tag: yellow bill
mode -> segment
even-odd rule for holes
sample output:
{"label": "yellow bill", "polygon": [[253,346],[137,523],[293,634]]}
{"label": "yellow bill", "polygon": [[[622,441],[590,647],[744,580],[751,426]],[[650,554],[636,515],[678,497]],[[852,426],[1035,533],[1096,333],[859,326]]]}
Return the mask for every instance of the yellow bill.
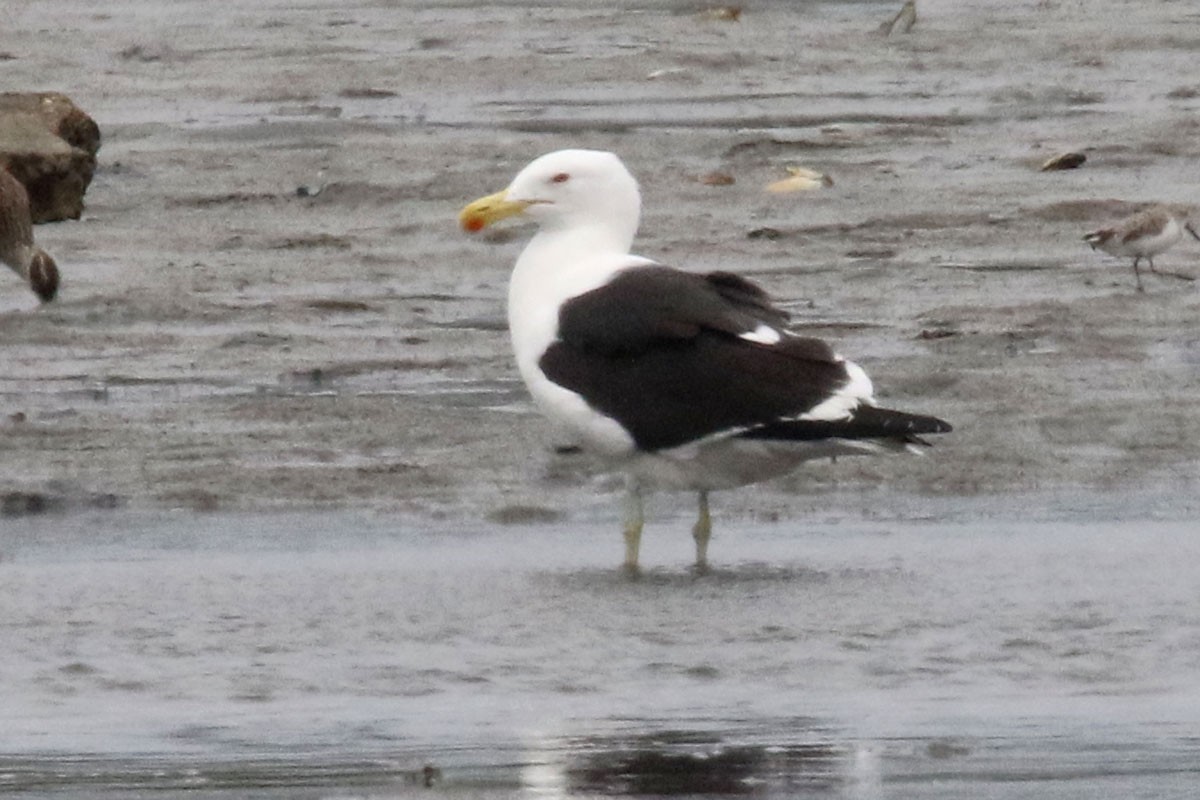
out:
{"label": "yellow bill", "polygon": [[470,203],[461,210],[459,216],[460,226],[466,231],[474,233],[497,221],[520,214],[529,206],[530,202],[507,200],[508,189],[480,198]]}

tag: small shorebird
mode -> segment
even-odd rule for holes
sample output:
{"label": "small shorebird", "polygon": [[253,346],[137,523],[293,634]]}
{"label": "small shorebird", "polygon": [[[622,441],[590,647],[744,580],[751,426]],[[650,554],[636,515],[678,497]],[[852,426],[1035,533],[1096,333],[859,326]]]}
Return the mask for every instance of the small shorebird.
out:
{"label": "small shorebird", "polygon": [[1182,221],[1169,207],[1158,205],[1133,215],[1112,226],[1088,233],[1083,238],[1093,249],[1099,249],[1111,255],[1121,257],[1133,257],[1133,267],[1139,293],[1144,290],[1138,265],[1144,257],[1148,262],[1150,271],[1186,280],[1193,280],[1192,276],[1171,272],[1160,272],[1154,267],[1153,257],[1172,247],[1181,237],[1184,229],[1200,242],[1200,236],[1188,221]]}
{"label": "small shorebird", "polygon": [[43,250],[34,244],[28,194],[23,184],[10,174],[4,167],[0,165],[0,259],[24,279],[43,302],[50,302],[56,295],[59,283],[59,273],[55,261]]}

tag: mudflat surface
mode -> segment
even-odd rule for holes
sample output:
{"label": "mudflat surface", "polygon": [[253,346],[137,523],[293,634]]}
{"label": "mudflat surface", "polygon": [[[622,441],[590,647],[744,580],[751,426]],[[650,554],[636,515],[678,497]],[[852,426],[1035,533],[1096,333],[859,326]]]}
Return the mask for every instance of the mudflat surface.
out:
{"label": "mudflat surface", "polygon": [[[1146,295],[1135,294],[1128,264],[1087,249],[1081,234],[1146,201],[1193,202],[1200,141],[1200,90],[1193,64],[1198,12],[1187,3],[923,3],[913,33],[883,38],[875,29],[894,9],[877,3],[754,3],[736,23],[708,17],[689,4],[269,3],[217,11],[209,3],[60,3],[51,22],[35,4],[17,2],[4,42],[0,73],[10,88],[63,90],[101,124],[104,145],[83,220],[37,228],[66,275],[61,301],[42,309],[15,279],[0,284],[0,488],[46,493],[54,503],[239,510],[351,507],[480,518],[520,505],[568,515],[611,501],[575,460],[552,457],[556,437],[530,407],[511,364],[502,315],[507,274],[529,231],[512,228],[482,240],[459,233],[454,214],[468,200],[501,187],[534,155],[572,145],[616,150],[642,182],[646,205],[638,251],[673,265],[749,274],[793,307],[798,323],[867,367],[884,402],[942,416],[957,425],[928,458],[814,464],[790,478],[718,498],[720,515],[793,514],[832,489],[957,497],[1044,489],[1155,490],[1184,497],[1200,478],[1200,341],[1195,283],[1149,276]],[[835,179],[833,188],[783,196],[762,191],[791,164],[817,168]],[[1187,238],[1158,263],[1179,272],[1200,273],[1200,245]],[[1077,171],[1038,172],[1044,159],[1070,149],[1089,156]],[[700,180],[715,171],[735,180],[722,186]]]}
{"label": "mudflat surface", "polygon": [[[743,793],[841,798],[1192,797],[1197,764],[1196,490],[1200,477],[1200,300],[1195,282],[1151,275],[1139,296],[1128,264],[1086,249],[1082,234],[1146,202],[1194,203],[1200,142],[1200,12],[1192,2],[921,2],[914,32],[885,38],[876,29],[900,4],[754,2],[732,23],[685,3],[260,2],[6,2],[0,74],[5,89],[62,90],[98,120],[105,140],[83,219],[36,229],[65,274],[61,300],[43,309],[12,275],[0,276],[0,709],[0,789],[16,797],[388,797],[418,793],[428,763],[447,797],[473,798]],[[555,446],[569,443],[534,412],[512,366],[503,317],[506,277],[529,231],[514,226],[474,239],[455,227],[462,204],[501,187],[533,156],[568,145],[615,149],[642,182],[645,208],[638,252],[684,268],[734,270],[758,280],[793,310],[797,324],[866,366],[884,403],[945,417],[957,427],[924,458],[845,459],[714,498],[713,574],[690,574],[692,497],[660,494],[650,501],[641,582],[620,575],[615,480]],[[763,191],[794,165],[826,172],[834,186],[785,196]],[[1200,243],[1187,239],[1157,260],[1164,269],[1200,275]],[[1088,155],[1080,170],[1040,173],[1041,162],[1066,150]]]}

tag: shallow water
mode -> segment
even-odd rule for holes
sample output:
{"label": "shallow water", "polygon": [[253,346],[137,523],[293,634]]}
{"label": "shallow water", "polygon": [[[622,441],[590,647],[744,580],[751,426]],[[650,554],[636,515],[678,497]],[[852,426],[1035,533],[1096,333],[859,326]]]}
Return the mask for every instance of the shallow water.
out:
{"label": "shallow water", "polygon": [[110,513],[6,520],[0,535],[4,726],[0,791],[88,796],[132,790],[169,795],[337,796],[415,791],[426,763],[438,768],[441,790],[464,796],[754,793],[840,797],[1185,797],[1200,774],[1200,617],[1196,613],[1200,550],[1192,523],[1157,519],[1085,522],[982,515],[983,522],[826,520],[803,531],[795,524],[728,526],[714,543],[715,572],[697,577],[688,570],[690,543],[681,519],[647,533],[644,577],[632,581],[614,569],[620,540],[612,526],[416,527],[391,518],[347,514],[280,516]]}

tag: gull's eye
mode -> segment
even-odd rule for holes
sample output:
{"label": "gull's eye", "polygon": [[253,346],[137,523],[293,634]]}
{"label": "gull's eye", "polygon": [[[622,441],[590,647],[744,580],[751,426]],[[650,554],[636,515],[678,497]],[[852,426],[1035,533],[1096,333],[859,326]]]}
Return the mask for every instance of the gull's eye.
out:
{"label": "gull's eye", "polygon": [[555,175],[551,178],[551,182],[558,184],[564,183],[569,180],[570,176],[568,173],[563,172]]}

